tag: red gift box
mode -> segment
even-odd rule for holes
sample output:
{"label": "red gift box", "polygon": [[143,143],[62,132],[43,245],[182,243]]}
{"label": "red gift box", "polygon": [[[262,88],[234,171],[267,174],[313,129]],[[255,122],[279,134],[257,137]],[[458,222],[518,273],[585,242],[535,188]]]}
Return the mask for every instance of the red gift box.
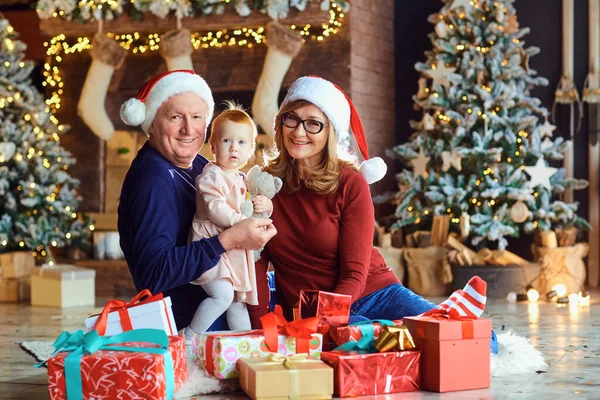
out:
{"label": "red gift box", "polygon": [[490,340],[492,328],[492,323],[490,319],[471,319],[463,320],[451,319],[439,316],[404,317],[403,321],[413,337],[416,347],[422,351],[421,372],[422,382],[422,388],[429,391],[444,392],[486,388],[490,387]]}
{"label": "red gift box", "polygon": [[333,325],[343,325],[347,324],[349,320],[351,301],[352,296],[321,291],[311,290],[301,290],[300,293],[299,307],[298,312],[301,319],[320,316],[323,322]]}
{"label": "red gift box", "polygon": [[[332,326],[329,332],[332,339],[337,345],[341,345],[350,341],[358,341],[362,338],[361,325],[349,325],[345,326]],[[377,340],[380,334],[383,330],[383,325],[379,323],[373,323],[373,340]],[[402,326],[403,324],[402,320],[395,320],[391,322],[393,322],[395,326]]]}
{"label": "red gift box", "polygon": [[355,352],[334,351],[321,353],[321,360],[334,368],[334,392],[336,396],[343,397],[370,395],[416,391],[420,389],[420,359],[421,355],[419,350],[363,354]]}
{"label": "red gift box", "polygon": [[[143,399],[160,400],[165,399],[166,388],[164,356],[160,354],[142,353],[123,351],[99,350],[91,354],[87,354],[82,357],[80,367],[81,375],[82,399]],[[49,393],[51,400],[66,399],[65,365],[65,359],[70,353],[60,352],[47,360]],[[187,371],[185,341],[183,336],[169,336],[169,343],[168,350],[173,360],[174,386],[176,391],[187,379]],[[128,347],[158,347],[150,343],[140,342],[130,342],[116,345]]]}

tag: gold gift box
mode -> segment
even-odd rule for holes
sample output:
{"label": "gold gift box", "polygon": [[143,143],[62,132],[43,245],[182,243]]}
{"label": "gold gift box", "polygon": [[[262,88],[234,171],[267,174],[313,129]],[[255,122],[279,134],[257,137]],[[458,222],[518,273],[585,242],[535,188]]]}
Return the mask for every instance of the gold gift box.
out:
{"label": "gold gift box", "polygon": [[251,358],[239,360],[240,382],[242,388],[253,400],[318,400],[331,399],[333,392],[333,368],[319,360],[311,358],[307,358],[305,354],[292,355],[286,357],[272,352],[268,357],[255,359]]}

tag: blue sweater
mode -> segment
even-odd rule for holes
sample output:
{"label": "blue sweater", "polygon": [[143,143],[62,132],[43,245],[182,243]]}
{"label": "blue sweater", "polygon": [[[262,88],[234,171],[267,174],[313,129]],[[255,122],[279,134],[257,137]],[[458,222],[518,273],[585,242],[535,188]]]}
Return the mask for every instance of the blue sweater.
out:
{"label": "blue sweater", "polygon": [[[195,211],[195,180],[207,163],[206,159],[199,155],[195,158],[191,169],[178,168],[164,158],[146,142],[135,158],[125,178],[121,193],[118,211],[118,229],[120,236],[120,243],[137,290],[149,289],[153,293],[163,292],[165,296],[170,296],[177,327],[181,329],[189,324],[199,304],[207,295],[201,287],[189,283],[217,264],[224,249],[216,236],[188,244],[188,236]],[[215,329],[226,329],[225,318],[221,317],[211,328]]]}

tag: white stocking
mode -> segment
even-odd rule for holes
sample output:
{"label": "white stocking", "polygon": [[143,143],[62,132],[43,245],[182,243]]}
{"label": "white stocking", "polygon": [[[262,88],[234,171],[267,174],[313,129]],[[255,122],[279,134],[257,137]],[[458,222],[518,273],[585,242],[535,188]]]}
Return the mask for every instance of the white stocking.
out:
{"label": "white stocking", "polygon": [[91,52],[92,62],[87,74],[77,106],[77,110],[78,114],[93,133],[102,139],[107,140],[111,138],[114,132],[114,127],[105,109],[105,104],[106,95],[110,82],[114,70],[121,65],[127,53],[115,40],[111,39],[100,33],[94,35]]}
{"label": "white stocking", "polygon": [[259,125],[266,134],[272,137],[274,119],[278,111],[278,97],[284,77],[288,70],[292,60],[298,53],[302,45],[302,39],[301,35],[290,28],[275,21],[268,23],[267,30],[267,44],[268,48],[262,71],[255,92],[251,108],[255,122]]}
{"label": "white stocking", "polygon": [[192,51],[191,36],[190,31],[186,29],[179,29],[167,32],[161,36],[159,51],[160,54],[164,59],[167,65],[169,71],[182,69],[193,70],[193,64],[191,56]]}

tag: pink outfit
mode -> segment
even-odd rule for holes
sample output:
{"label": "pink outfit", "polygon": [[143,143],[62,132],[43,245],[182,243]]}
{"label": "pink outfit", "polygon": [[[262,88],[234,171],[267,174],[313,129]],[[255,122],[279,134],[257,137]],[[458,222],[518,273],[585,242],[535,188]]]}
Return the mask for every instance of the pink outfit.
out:
{"label": "pink outfit", "polygon": [[[246,188],[243,176],[238,172],[228,172],[210,162],[196,180],[196,211],[190,232],[189,241],[194,241],[215,236],[239,221],[246,218],[240,211],[241,204],[245,201]],[[203,274],[197,279],[191,283],[201,285],[206,284],[218,279],[227,279],[232,282],[235,294],[234,301],[254,305],[258,304],[253,251],[242,249],[232,249],[221,255],[221,259],[216,266]]]}

